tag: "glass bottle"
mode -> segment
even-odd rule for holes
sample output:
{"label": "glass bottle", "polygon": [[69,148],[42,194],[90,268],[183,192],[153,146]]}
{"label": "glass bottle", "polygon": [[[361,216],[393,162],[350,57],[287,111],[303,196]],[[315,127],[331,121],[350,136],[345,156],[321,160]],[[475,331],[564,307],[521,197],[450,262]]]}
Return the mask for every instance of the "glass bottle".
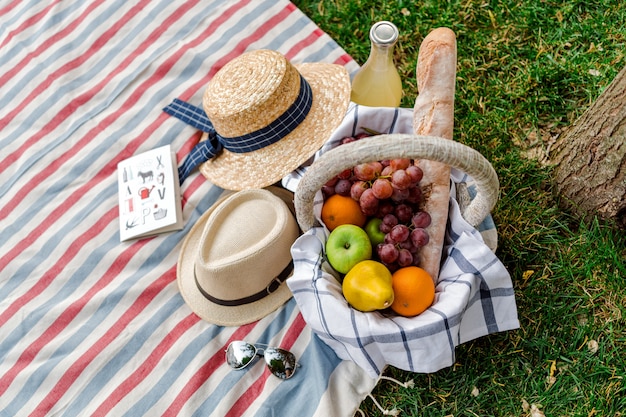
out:
{"label": "glass bottle", "polygon": [[375,107],[399,107],[402,96],[402,83],[393,59],[393,51],[399,35],[398,29],[393,23],[386,21],[381,21],[374,24],[369,33],[371,44],[370,54],[364,65],[358,70],[353,79],[352,83],[351,100],[358,104]]}

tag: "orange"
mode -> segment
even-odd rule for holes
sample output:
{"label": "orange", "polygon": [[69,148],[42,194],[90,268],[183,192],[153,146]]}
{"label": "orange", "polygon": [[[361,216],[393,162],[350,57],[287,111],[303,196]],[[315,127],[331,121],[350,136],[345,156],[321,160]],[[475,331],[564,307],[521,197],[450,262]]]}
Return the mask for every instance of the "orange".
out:
{"label": "orange", "polygon": [[337,194],[335,194],[326,199],[322,207],[321,216],[323,222],[330,231],[334,230],[338,226],[344,224],[352,224],[361,227],[365,225],[367,218],[361,210],[358,202],[348,196],[344,196]]}
{"label": "orange", "polygon": [[428,272],[421,268],[414,266],[407,266],[399,269],[392,274],[392,285],[394,293],[394,300],[390,308],[401,316],[411,317],[420,314],[432,305],[435,295],[435,287],[433,279]]}

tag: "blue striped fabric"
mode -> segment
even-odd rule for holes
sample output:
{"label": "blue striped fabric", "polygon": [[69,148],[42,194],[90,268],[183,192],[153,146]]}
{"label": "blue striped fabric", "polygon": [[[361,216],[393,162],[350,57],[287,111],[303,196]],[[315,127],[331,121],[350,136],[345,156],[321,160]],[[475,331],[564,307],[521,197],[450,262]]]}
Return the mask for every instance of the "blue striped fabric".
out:
{"label": "blue striped fabric", "polygon": [[223,137],[214,128],[204,109],[177,99],[163,109],[166,113],[175,117],[195,128],[207,133],[209,137],[196,145],[185,159],[178,171],[180,185],[196,167],[214,157],[223,149],[237,153],[245,153],[261,149],[270,145],[285,137],[304,121],[311,108],[313,98],[310,86],[304,77],[300,76],[300,93],[290,107],[282,114],[262,128],[237,137]]}
{"label": "blue striped fabric", "polygon": [[166,106],[163,110],[169,114],[176,117],[187,124],[204,132],[215,132],[213,125],[207,116],[203,108],[190,104],[178,99],[174,99],[173,102]]}
{"label": "blue striped fabric", "polygon": [[[160,111],[175,97],[199,103],[206,83],[227,61],[250,49],[277,49],[294,62],[319,61],[339,63],[354,72],[356,63],[291,3],[285,0],[233,1],[105,0],[11,0],[0,5],[0,305],[0,416],[102,416],[183,415],[188,416],[351,415],[376,383],[352,363],[341,360],[311,332],[294,300],[263,320],[241,327],[218,327],[202,321],[186,306],[176,286],[176,267],[181,242],[195,222],[223,193],[195,172],[182,187],[184,230],[147,239],[120,243],[116,167],[119,160],[170,143],[180,161],[199,140],[199,133]],[[224,364],[224,347],[236,338],[286,347],[296,354],[303,366],[290,381],[280,381],[259,364],[237,373]],[[341,405],[331,399],[342,397]]]}

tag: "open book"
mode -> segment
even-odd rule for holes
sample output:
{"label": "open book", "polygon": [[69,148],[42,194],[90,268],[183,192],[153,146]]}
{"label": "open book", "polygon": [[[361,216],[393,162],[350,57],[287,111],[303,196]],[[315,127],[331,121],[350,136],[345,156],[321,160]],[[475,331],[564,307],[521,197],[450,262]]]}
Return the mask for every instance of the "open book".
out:
{"label": "open book", "polygon": [[144,237],[156,234],[183,229],[181,200],[178,173],[177,169],[176,156],[169,145],[139,154],[120,162],[118,166],[119,211],[120,227],[120,241]]}

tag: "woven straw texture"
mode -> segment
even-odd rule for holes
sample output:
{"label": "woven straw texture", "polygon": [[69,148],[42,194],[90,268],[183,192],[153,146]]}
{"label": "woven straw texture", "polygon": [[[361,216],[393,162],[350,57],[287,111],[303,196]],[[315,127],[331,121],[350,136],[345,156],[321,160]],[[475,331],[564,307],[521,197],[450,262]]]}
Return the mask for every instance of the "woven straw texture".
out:
{"label": "woven straw texture", "polygon": [[[268,125],[284,112],[294,101],[300,89],[300,73],[311,86],[313,97],[312,107],[305,120],[292,132],[277,142],[253,152],[237,153],[224,150],[214,158],[201,165],[200,171],[211,182],[225,189],[236,190],[266,187],[273,184],[308,160],[323,144],[341,121],[349,104],[350,84],[348,72],[341,66],[323,63],[306,63],[293,65],[280,54],[267,50],[262,50],[242,55],[222,68],[211,81],[204,92],[203,105],[217,132],[224,137],[234,137],[255,131]],[[201,140],[208,138],[206,133]]]}
{"label": "woven straw texture", "polygon": [[438,137],[403,134],[388,134],[375,136],[339,146],[319,157],[309,168],[300,181],[294,197],[297,220],[302,230],[306,231],[318,224],[313,211],[313,202],[315,195],[322,185],[343,170],[361,163],[396,158],[426,159],[444,163],[465,172],[474,178],[477,188],[477,195],[465,209],[462,215],[469,224],[475,227],[485,219],[497,202],[499,190],[499,183],[496,172],[488,161],[477,151],[465,145]]}
{"label": "woven straw texture", "polygon": [[298,71],[281,55],[273,51],[261,50],[241,55],[237,60],[231,61],[220,70],[213,78],[205,90],[203,98],[203,106],[216,131],[226,137],[240,136],[260,129],[266,126],[281,115],[295,100],[300,88],[300,79]]}

